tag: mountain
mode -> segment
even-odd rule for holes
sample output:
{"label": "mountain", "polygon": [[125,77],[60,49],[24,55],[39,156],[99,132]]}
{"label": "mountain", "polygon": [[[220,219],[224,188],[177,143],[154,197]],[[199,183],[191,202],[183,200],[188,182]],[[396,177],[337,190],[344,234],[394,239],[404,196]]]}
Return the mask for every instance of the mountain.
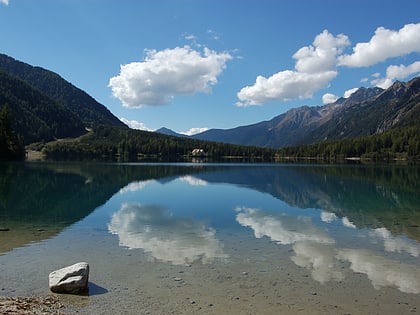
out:
{"label": "mountain", "polygon": [[76,137],[86,132],[84,123],[71,111],[61,103],[49,97],[25,82],[4,72],[0,68],[0,107],[6,104],[8,105],[13,118],[12,127],[19,135],[23,139],[25,144],[42,141],[48,141],[57,138]]}
{"label": "mountain", "polygon": [[340,108],[328,121],[317,128],[314,133],[308,135],[304,138],[305,143],[315,143],[327,140],[339,140],[357,137],[362,137],[375,134],[379,134],[395,127],[405,126],[420,125],[420,76],[406,83],[396,81],[392,86],[376,95]]}
{"label": "mountain", "polygon": [[231,129],[211,129],[199,134],[193,135],[192,138],[196,139],[237,144],[277,148],[314,143],[327,140],[335,140],[365,136],[377,133],[381,133],[391,128],[399,126],[420,124],[420,76],[406,83],[396,82],[386,90],[377,87],[373,88],[360,88],[348,98],[340,98],[336,102],[322,106],[304,106],[292,109],[270,120]]}
{"label": "mountain", "polygon": [[177,133],[174,131],[170,129],[163,127],[154,131],[157,133],[163,134],[165,135],[181,137],[186,137],[185,135]]}
{"label": "mountain", "polygon": [[42,141],[48,141],[58,138],[76,137],[86,133],[86,128],[98,124],[127,127],[105,107],[83,91],[53,72],[39,67],[35,67],[0,53],[0,107],[7,103],[10,108],[14,120],[13,126],[23,139],[25,144]]}

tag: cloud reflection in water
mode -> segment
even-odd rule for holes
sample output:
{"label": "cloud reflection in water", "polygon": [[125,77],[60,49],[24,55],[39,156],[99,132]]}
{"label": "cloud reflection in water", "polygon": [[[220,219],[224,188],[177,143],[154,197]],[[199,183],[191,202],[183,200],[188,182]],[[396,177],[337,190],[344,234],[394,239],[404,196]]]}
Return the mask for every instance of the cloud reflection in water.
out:
{"label": "cloud reflection in water", "polygon": [[383,239],[384,245],[385,250],[389,252],[399,252],[397,253],[405,252],[417,258],[420,254],[420,245],[400,236],[398,237],[393,236],[390,231],[385,228],[378,228],[371,231],[371,237],[377,237]]}
{"label": "cloud reflection in water", "polygon": [[402,292],[420,294],[420,270],[416,266],[400,263],[374,254],[366,250],[360,249],[344,249],[339,251],[338,255],[340,259],[345,260],[351,263],[350,268],[355,272],[366,274],[371,281],[375,289],[386,286],[395,286]]}
{"label": "cloud reflection in water", "polygon": [[[387,286],[395,287],[402,292],[420,294],[420,269],[418,265],[403,264],[398,260],[389,259],[373,253],[370,249],[337,249],[335,240],[320,228],[314,225],[310,219],[306,217],[281,214],[271,214],[258,209],[243,207],[237,207],[236,219],[241,225],[252,228],[257,239],[266,236],[282,245],[292,245],[295,255],[290,258],[297,265],[310,270],[313,279],[323,284],[329,281],[340,281],[344,279],[343,263],[350,263],[350,268],[353,272],[366,274],[375,289]],[[385,251],[400,253],[404,251],[415,257],[419,256],[419,246],[401,237],[394,237],[387,229],[375,229],[370,232],[370,237],[383,239]],[[339,218],[334,214],[323,212],[320,217],[323,222],[330,223]],[[354,228],[357,232],[355,227],[344,224],[342,226]]]}
{"label": "cloud reflection in water", "polygon": [[223,247],[219,240],[215,237],[216,232],[213,228],[208,228],[202,223],[195,221],[190,218],[174,217],[165,208],[154,206],[143,206],[137,203],[123,203],[118,212],[114,213],[108,226],[110,233],[119,235],[120,246],[124,246],[132,249],[142,249],[153,258],[165,262],[169,262],[175,265],[190,263],[201,259],[202,263],[208,263],[217,258],[226,258],[227,256],[223,251]]}
{"label": "cloud reflection in water", "polygon": [[254,231],[256,239],[266,236],[280,244],[284,245],[293,244],[299,241],[313,241],[319,243],[324,243],[329,244],[334,243],[334,240],[325,232],[314,225],[309,217],[293,216],[285,214],[269,214],[259,209],[255,209],[243,207],[235,208],[238,213],[236,219],[241,225],[251,227]]}
{"label": "cloud reflection in water", "polygon": [[313,242],[299,242],[292,246],[296,256],[291,257],[292,261],[297,265],[305,268],[311,271],[313,279],[323,284],[332,280],[339,281],[344,279],[344,275],[339,269],[339,261],[335,258],[336,252],[335,248],[331,245],[327,244],[321,244]]}

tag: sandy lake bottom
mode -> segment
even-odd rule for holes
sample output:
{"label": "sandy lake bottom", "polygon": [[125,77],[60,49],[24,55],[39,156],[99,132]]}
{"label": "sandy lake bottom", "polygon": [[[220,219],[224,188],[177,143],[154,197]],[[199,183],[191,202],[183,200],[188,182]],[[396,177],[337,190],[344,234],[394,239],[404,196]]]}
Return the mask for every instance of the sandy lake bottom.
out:
{"label": "sandy lake bottom", "polygon": [[65,232],[50,240],[16,249],[4,256],[0,256],[2,274],[1,295],[19,296],[48,295],[48,275],[50,271],[60,268],[63,263],[71,264],[78,261],[88,261],[91,268],[88,296],[59,295],[60,300],[66,307],[62,310],[69,313],[88,314],[412,314],[420,312],[420,294],[406,293],[393,286],[374,286],[366,273],[353,271],[347,261],[334,266],[335,274],[327,274],[333,266],[321,266],[328,261],[320,261],[321,265],[315,268],[316,261],[308,268],[299,266],[290,258],[295,255],[292,246],[278,244],[266,238],[255,238],[252,232],[236,237],[235,232],[218,235],[218,239],[223,241],[223,257],[215,258],[203,257],[195,261],[182,263],[176,260],[172,263],[159,261],[141,250],[119,247],[115,238],[110,234],[104,237],[101,231],[82,232],[69,235]]}

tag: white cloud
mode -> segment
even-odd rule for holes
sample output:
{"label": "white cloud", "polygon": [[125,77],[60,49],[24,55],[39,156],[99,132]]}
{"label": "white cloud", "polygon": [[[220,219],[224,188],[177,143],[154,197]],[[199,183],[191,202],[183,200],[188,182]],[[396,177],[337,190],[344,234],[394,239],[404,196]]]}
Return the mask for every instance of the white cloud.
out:
{"label": "white cloud", "polygon": [[420,61],[417,61],[407,66],[402,65],[402,64],[398,66],[394,65],[389,66],[387,69],[386,74],[387,78],[398,79],[404,79],[413,74],[419,73],[420,71]]}
{"label": "white cloud", "polygon": [[338,98],[339,97],[335,95],[330,93],[325,93],[327,94],[324,94],[322,98],[323,104],[327,104],[334,103]]}
{"label": "white cloud", "polygon": [[[329,104],[335,102],[338,98],[339,97],[333,94],[327,93],[325,94],[324,94],[322,98],[323,104]],[[360,88],[353,88],[345,91],[343,96],[344,98],[348,98]]]}
{"label": "white cloud", "polygon": [[183,36],[186,40],[195,41],[197,39],[195,35],[187,33],[183,34]]}
{"label": "white cloud", "polygon": [[351,88],[353,89],[349,89],[344,92],[344,96],[342,97],[347,98],[348,98],[360,88]]}
{"label": "white cloud", "polygon": [[168,104],[176,95],[191,95],[200,92],[207,93],[211,91],[211,87],[217,83],[217,78],[226,67],[226,62],[233,57],[228,53],[219,53],[204,47],[203,53],[193,49],[189,46],[184,46],[160,51],[152,50],[146,50],[146,58],[140,62],[134,62],[121,66],[119,75],[111,78],[109,82],[113,95],[121,101],[125,107],[129,107],[154,106]]}
{"label": "white cloud", "polygon": [[203,132],[209,130],[209,128],[205,127],[195,127],[193,128],[192,128],[185,132],[181,132],[181,134],[187,135],[189,136]]}
{"label": "white cloud", "polygon": [[385,89],[391,86],[396,79],[405,79],[411,75],[420,73],[420,61],[417,61],[407,66],[400,64],[399,66],[395,65],[391,65],[387,67],[386,74],[386,78],[379,78],[379,76],[374,80],[371,81],[372,84],[379,87]]}
{"label": "white cloud", "polygon": [[296,62],[295,68],[298,72],[305,73],[316,73],[328,71],[334,68],[335,66],[337,55],[342,52],[342,49],[350,44],[347,35],[339,34],[336,38],[325,29],[321,34],[317,35],[314,40],[313,45],[303,47],[296,52],[292,57],[297,60]]}
{"label": "white cloud", "polygon": [[8,5],[9,4],[9,0],[0,0],[0,3],[6,5]]}
{"label": "white cloud", "polygon": [[147,127],[144,123],[136,121],[137,120],[129,120],[125,118],[121,117],[120,120],[132,129],[135,129],[149,131],[153,131],[153,130]]}
{"label": "white cloud", "polygon": [[354,46],[352,55],[344,55],[339,57],[339,65],[354,67],[367,67],[383,61],[387,59],[400,56],[414,52],[420,52],[420,23],[415,24],[407,24],[398,31],[390,30],[383,27],[377,28],[374,35],[369,42],[358,43]]}
{"label": "white cloud", "polygon": [[393,80],[386,78],[379,78],[381,79],[376,79],[371,81],[372,85],[379,87],[383,89],[387,89],[389,87],[393,84]]}
{"label": "white cloud", "polygon": [[124,246],[130,249],[141,249],[152,257],[151,258],[165,262],[169,262],[176,266],[201,260],[202,263],[208,263],[216,259],[223,259],[228,257],[223,251],[223,244],[215,237],[216,232],[213,228],[208,228],[203,224],[192,219],[173,216],[164,209],[159,207],[145,206],[135,203],[126,203],[121,206],[118,212],[114,213],[108,226],[109,232],[118,235],[120,246]]}
{"label": "white cloud", "polygon": [[328,71],[317,73],[302,73],[295,71],[286,70],[286,71],[279,72],[268,78],[262,76],[258,76],[254,85],[245,87],[240,90],[237,95],[240,101],[235,104],[240,107],[245,106],[260,105],[272,101],[286,101],[298,98],[299,99],[303,99],[312,97],[313,93],[327,85],[337,75],[337,71]]}
{"label": "white cloud", "polygon": [[258,76],[254,84],[243,88],[236,94],[240,101],[235,105],[240,106],[262,105],[264,103],[272,101],[285,101],[293,99],[303,99],[312,97],[313,93],[323,88],[333,79],[338,75],[335,69],[337,55],[341,53],[343,48],[349,44],[348,37],[342,34],[335,37],[326,30],[316,36],[312,45],[300,48],[292,57],[296,59],[295,70],[289,70],[281,71],[267,78],[263,76]]}

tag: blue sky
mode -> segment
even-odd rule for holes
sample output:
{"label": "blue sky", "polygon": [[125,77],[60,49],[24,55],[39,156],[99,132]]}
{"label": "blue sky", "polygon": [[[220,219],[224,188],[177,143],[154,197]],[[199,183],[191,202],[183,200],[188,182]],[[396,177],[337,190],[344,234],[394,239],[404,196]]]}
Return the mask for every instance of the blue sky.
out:
{"label": "blue sky", "polygon": [[396,80],[406,81],[420,74],[420,1],[416,0],[155,0],[0,0],[0,51],[19,60],[54,71],[104,104],[114,115],[138,128],[154,130],[164,126],[178,132],[189,133],[206,128],[232,128],[268,120],[294,107],[322,105],[344,95],[355,88],[377,86],[386,87]]}

